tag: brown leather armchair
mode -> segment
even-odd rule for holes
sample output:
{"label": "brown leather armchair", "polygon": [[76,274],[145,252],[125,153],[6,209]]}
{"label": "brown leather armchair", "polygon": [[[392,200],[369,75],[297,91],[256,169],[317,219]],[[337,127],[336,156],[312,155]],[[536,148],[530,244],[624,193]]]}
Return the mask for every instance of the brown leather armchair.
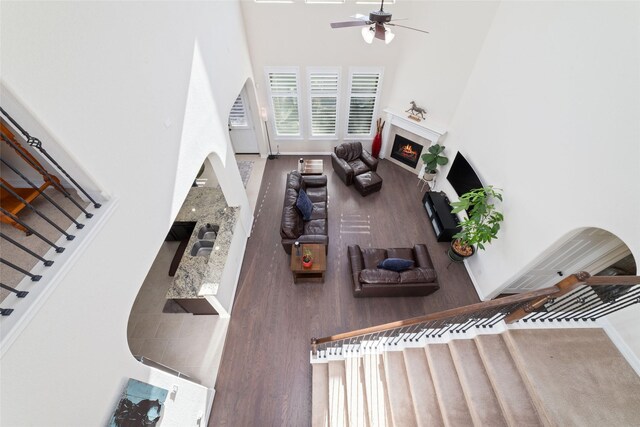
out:
{"label": "brown leather armchair", "polygon": [[334,149],[334,153],[331,154],[332,165],[334,170],[343,182],[348,186],[352,184],[354,177],[363,173],[377,170],[378,160],[368,152],[362,148],[361,142],[349,142],[338,145]]}
{"label": "brown leather armchair", "polygon": [[[425,244],[418,244],[411,248],[404,248],[382,249],[368,248],[362,249],[357,245],[348,245],[348,252],[353,282],[353,297],[390,297],[423,296],[428,295],[439,289],[436,272]],[[391,271],[376,267],[386,258],[400,258],[414,261],[414,267],[401,272]]]}

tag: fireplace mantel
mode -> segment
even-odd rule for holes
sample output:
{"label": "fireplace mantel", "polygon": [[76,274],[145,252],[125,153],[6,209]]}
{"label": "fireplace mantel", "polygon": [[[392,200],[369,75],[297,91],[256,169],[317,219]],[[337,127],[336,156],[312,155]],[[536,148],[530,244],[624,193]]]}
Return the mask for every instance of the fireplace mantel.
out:
{"label": "fireplace mantel", "polygon": [[[391,150],[395,133],[394,127],[402,129],[407,132],[411,133],[427,140],[432,144],[439,143],[441,137],[447,133],[445,128],[433,122],[427,118],[419,123],[407,117],[408,113],[403,111],[391,108],[387,108],[383,111],[386,113],[386,123],[382,138],[382,143],[379,158],[389,158],[389,160],[411,171],[411,169],[395,160],[390,157]],[[418,174],[422,166],[421,160],[413,171],[414,173]],[[426,144],[425,150],[430,145]]]}

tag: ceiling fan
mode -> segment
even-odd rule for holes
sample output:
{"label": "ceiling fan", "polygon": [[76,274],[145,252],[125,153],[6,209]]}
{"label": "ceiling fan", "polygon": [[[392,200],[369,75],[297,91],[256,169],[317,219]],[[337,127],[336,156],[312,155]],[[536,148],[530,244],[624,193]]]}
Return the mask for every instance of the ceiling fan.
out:
{"label": "ceiling fan", "polygon": [[387,26],[393,26],[405,28],[425,33],[430,33],[427,31],[398,24],[392,22],[392,14],[384,11],[384,0],[381,0],[380,10],[370,12],[368,18],[366,15],[358,14],[351,17],[356,20],[337,22],[333,22],[330,24],[332,28],[339,28],[359,26],[369,26],[362,29],[362,36],[367,43],[371,44],[374,38],[378,38],[388,44],[392,41],[395,36]]}

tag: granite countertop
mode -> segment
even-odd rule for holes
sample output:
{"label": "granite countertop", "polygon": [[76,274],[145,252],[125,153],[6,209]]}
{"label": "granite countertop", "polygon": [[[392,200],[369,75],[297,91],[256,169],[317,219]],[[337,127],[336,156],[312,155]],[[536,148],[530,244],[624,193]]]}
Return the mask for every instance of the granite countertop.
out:
{"label": "granite countertop", "polygon": [[[182,299],[199,298],[217,294],[218,288],[226,262],[235,226],[239,216],[239,207],[228,207],[220,187],[193,187],[189,192],[184,203],[174,221],[197,222],[170,287],[166,295],[167,299]],[[190,251],[194,244],[198,241],[197,236],[199,229],[207,224],[218,225],[219,229],[215,240],[213,249],[208,257],[198,256],[191,256]]]}

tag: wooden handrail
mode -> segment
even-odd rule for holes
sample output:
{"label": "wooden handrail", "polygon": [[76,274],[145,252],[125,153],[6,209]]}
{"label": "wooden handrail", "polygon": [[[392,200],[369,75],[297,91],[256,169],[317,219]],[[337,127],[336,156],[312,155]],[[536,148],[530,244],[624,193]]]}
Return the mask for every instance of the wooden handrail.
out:
{"label": "wooden handrail", "polygon": [[380,325],[356,330],[344,333],[321,338],[312,338],[312,345],[317,345],[334,341],[342,340],[356,337],[419,324],[433,321],[442,320],[462,315],[476,313],[483,310],[501,307],[516,303],[524,303],[531,300],[542,298],[547,298],[558,293],[559,289],[555,287],[551,287],[522,294],[513,295],[506,297],[473,304],[453,309],[446,310],[435,313]]}
{"label": "wooden handrail", "polygon": [[570,275],[566,277],[554,286],[558,291],[554,295],[545,297],[539,298],[526,304],[508,315],[504,318],[505,323],[513,323],[521,319],[542,306],[547,302],[550,297],[557,298],[562,296],[572,291],[577,287],[584,284],[591,276],[586,272],[578,272],[578,273]]}
{"label": "wooden handrail", "polygon": [[566,277],[554,286],[534,291],[478,303],[399,321],[392,322],[321,338],[311,338],[311,344],[314,355],[318,345],[387,331],[434,321],[443,320],[463,315],[470,315],[485,310],[493,309],[522,302],[522,306],[504,318],[505,323],[512,323],[524,317],[539,308],[552,298],[558,298],[571,292],[581,285],[597,286],[604,285],[629,284],[640,284],[640,276],[592,276],[588,273],[583,271]]}
{"label": "wooden handrail", "polygon": [[640,284],[640,276],[592,276],[585,280],[586,284],[591,286],[596,285],[623,285],[627,284],[629,285]]}

